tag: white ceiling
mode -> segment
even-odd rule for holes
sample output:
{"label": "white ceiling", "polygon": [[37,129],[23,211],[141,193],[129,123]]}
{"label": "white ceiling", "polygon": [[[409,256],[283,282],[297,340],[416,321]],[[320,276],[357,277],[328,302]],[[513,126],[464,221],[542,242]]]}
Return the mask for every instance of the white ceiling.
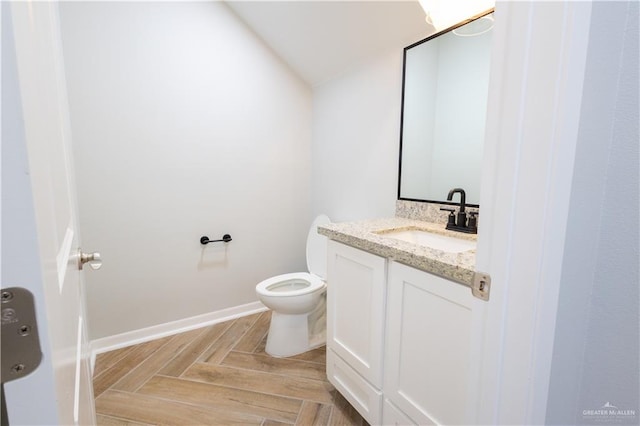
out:
{"label": "white ceiling", "polygon": [[424,12],[417,1],[304,1],[240,1],[226,0],[228,6],[259,36],[303,79],[311,85],[315,86],[335,77],[380,52],[395,48],[400,50],[404,47],[426,37],[435,31],[426,22]]}

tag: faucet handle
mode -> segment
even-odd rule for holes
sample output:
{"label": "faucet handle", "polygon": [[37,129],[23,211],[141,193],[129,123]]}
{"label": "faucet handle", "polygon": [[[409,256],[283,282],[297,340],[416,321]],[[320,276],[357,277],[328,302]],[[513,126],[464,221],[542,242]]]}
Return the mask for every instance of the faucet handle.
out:
{"label": "faucet handle", "polygon": [[456,209],[452,208],[441,207],[440,210],[443,211],[448,211],[449,213],[448,218],[447,227],[451,226],[455,226],[455,213],[454,215],[455,210]]}
{"label": "faucet handle", "polygon": [[477,215],[479,215],[479,211],[469,211],[469,217],[467,227],[475,231],[474,233],[478,232],[477,231]]}

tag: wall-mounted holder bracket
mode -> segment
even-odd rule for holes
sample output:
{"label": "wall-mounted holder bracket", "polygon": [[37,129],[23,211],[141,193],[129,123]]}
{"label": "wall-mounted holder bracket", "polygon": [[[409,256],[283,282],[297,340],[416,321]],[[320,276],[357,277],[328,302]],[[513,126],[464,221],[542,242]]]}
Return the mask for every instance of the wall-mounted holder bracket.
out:
{"label": "wall-mounted holder bracket", "polygon": [[224,234],[222,238],[223,239],[214,240],[210,240],[208,236],[203,236],[200,238],[200,242],[203,246],[204,245],[215,242],[222,242],[227,243],[233,240],[229,234]]}

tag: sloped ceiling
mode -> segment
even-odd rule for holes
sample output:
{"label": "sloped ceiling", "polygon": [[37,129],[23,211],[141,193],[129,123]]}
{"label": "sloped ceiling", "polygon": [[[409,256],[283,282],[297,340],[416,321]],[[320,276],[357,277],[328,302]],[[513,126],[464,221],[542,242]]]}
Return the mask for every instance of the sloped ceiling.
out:
{"label": "sloped ceiling", "polygon": [[227,5],[259,36],[303,79],[313,87],[335,77],[378,53],[395,48],[400,49],[433,33],[433,29],[424,19],[425,14],[417,1],[240,1],[226,0]]}

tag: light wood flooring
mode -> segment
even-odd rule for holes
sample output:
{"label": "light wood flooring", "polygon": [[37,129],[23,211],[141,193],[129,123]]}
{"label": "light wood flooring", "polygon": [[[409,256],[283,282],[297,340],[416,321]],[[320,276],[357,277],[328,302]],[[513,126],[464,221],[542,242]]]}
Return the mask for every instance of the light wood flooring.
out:
{"label": "light wood flooring", "polygon": [[272,426],[289,424],[302,425],[368,425],[365,421],[332,386],[326,379],[324,347],[290,358],[272,358],[264,352],[271,312],[263,312],[203,328],[98,355],[94,372],[94,387],[98,425],[255,425]]}

